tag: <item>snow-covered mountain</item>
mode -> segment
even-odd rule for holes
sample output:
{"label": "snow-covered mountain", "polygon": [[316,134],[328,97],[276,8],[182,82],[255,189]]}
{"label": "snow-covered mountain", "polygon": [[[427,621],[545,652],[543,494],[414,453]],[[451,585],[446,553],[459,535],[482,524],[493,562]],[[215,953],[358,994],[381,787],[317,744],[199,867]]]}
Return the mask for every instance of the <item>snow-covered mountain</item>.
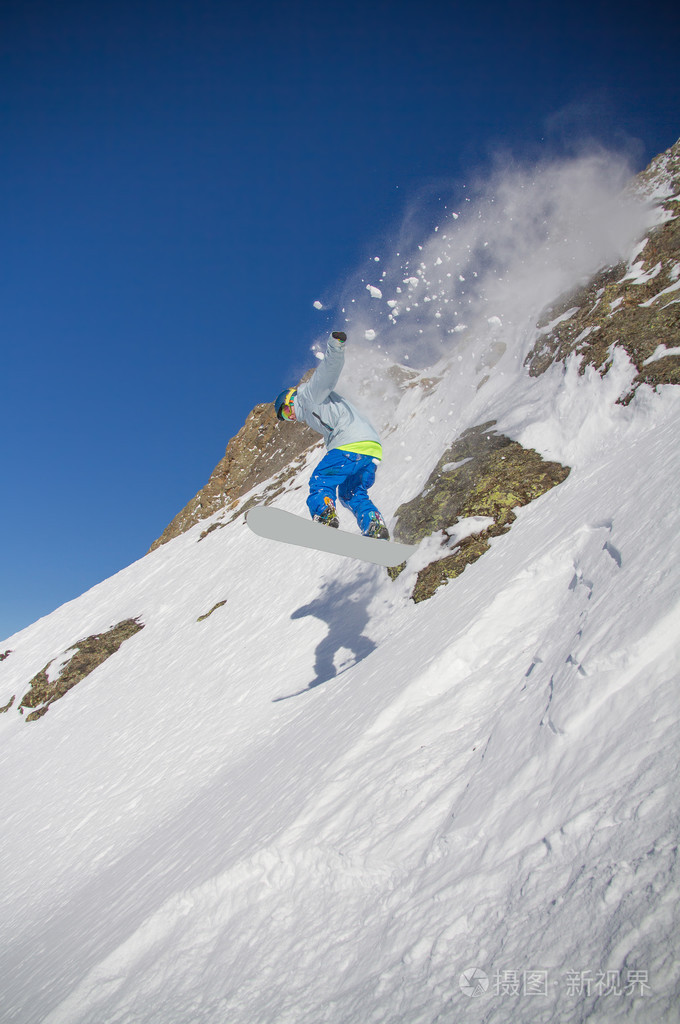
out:
{"label": "snow-covered mountain", "polygon": [[680,346],[680,142],[626,188],[622,166],[606,155],[503,173],[476,190],[425,239],[401,240],[399,253],[378,254],[348,286],[340,303],[350,338],[343,386],[381,428],[386,453],[373,494],[398,535],[421,545],[400,574],[258,539],[244,525],[244,510],[263,501],[303,513],[306,482],[321,450],[295,425],[274,426],[269,408],[257,407],[209,484],[147,556],[0,645],[2,876],[0,1020],[20,1024],[224,1024],[343,1024],[678,1020],[678,678],[680,674],[680,485],[677,472]]}

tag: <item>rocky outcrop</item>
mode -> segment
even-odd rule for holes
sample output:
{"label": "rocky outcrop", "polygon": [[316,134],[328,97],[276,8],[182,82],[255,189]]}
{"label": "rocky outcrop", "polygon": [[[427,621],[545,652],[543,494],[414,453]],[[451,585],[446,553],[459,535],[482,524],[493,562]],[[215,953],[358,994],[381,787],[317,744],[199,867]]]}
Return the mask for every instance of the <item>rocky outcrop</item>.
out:
{"label": "rocky outcrop", "polygon": [[216,466],[208,482],[174,519],[151,547],[151,551],[222,509],[235,505],[241,496],[283,470],[298,457],[319,441],[319,435],[303,424],[281,422],[277,420],[271,402],[256,406],[248,416],[241,430],[228,443],[224,457]]}
{"label": "rocky outcrop", "polygon": [[592,364],[604,374],[611,364],[613,347],[623,348],[638,371],[630,392],[620,400],[627,403],[642,382],[654,386],[680,383],[680,141],[658,158],[634,182],[632,190],[644,196],[654,195],[666,220],[648,233],[631,265],[623,263],[604,269],[581,288],[562,296],[545,310],[537,326],[542,334],[525,361],[531,375],[536,376],[544,372],[556,361],[565,361],[573,352],[581,357],[581,370]]}
{"label": "rocky outcrop", "polygon": [[[51,661],[29,681],[27,691],[18,704],[20,715],[26,709],[33,709],[26,717],[27,723],[36,720],[44,715],[52,704],[85,678],[96,668],[118,651],[125,641],[145,627],[138,619],[128,619],[120,622],[102,634],[91,635],[75,644],[65,652],[60,665],[51,671],[56,659]],[[0,710],[8,711],[15,701],[13,696],[8,705]]]}
{"label": "rocky outcrop", "polygon": [[227,602],[225,598],[213,605],[211,609],[207,612],[198,616],[197,621],[198,623],[204,621],[212,615],[216,611],[220,608],[225,606]]}
{"label": "rocky outcrop", "polygon": [[[490,547],[489,538],[506,533],[516,518],[515,509],[527,504],[567,478],[570,469],[556,462],[545,462],[537,452],[493,431],[494,423],[489,422],[466,431],[440,458],[420,495],[399,507],[394,533],[396,538],[407,543],[417,544],[427,536],[440,532],[442,548],[449,549],[451,537],[448,531],[463,519],[478,517],[493,521],[481,531],[466,537],[454,545],[451,553],[431,563],[418,573],[412,596],[416,603],[431,597],[439,587],[461,574],[467,566],[478,559]],[[393,579],[400,573],[398,569],[389,571]]]}

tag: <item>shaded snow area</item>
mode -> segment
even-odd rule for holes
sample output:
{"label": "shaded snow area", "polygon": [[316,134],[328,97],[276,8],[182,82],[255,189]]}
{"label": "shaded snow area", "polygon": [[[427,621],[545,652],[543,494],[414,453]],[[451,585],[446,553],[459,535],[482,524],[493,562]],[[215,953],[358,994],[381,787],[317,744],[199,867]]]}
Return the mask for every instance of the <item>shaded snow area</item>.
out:
{"label": "shaded snow area", "polygon": [[[605,377],[572,361],[531,379],[522,364],[536,339],[536,282],[484,304],[493,279],[481,273],[474,314],[485,335],[457,333],[436,365],[401,389],[387,385],[377,347],[349,331],[347,379],[380,417],[386,451],[373,494],[387,519],[422,487],[437,460],[463,430],[489,421],[521,443],[572,468],[567,480],[521,510],[511,529],[459,577],[416,606],[410,598],[416,570],[434,556],[430,538],[393,583],[385,570],[262,540],[249,532],[242,515],[219,513],[0,645],[0,706],[17,701],[0,719],[2,796],[1,1008],[2,1024],[439,1024],[443,1022],[674,1021],[679,1006],[677,800],[680,645],[680,482],[677,472],[679,388],[640,386],[629,405],[616,404],[637,371],[617,352]],[[77,642],[131,618],[145,626],[34,722],[16,712],[29,680]],[[316,450],[275,502],[301,514]],[[593,270],[574,244],[572,277]],[[383,302],[361,285],[367,304]],[[633,250],[634,235],[615,243]]]}

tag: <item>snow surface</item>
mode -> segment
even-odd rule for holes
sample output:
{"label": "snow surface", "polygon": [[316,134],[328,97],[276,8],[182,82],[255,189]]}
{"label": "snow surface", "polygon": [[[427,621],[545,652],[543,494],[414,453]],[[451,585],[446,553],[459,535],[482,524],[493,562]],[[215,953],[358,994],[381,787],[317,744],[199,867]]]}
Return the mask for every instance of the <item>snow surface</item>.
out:
{"label": "snow surface", "polygon": [[[677,828],[680,500],[677,460],[680,389],[640,387],[630,405],[617,404],[636,372],[620,351],[605,378],[573,361],[532,380],[523,368],[546,283],[581,277],[594,262],[589,247],[571,238],[535,281],[535,266],[481,267],[467,332],[424,374],[429,386],[389,384],[390,335],[358,305],[354,329],[382,331],[385,348],[348,342],[347,382],[382,425],[385,452],[374,493],[387,518],[420,489],[445,449],[464,429],[492,420],[514,439],[572,467],[567,481],[519,512],[515,525],[460,577],[417,606],[409,599],[417,568],[433,558],[433,541],[427,539],[395,583],[382,570],[315,552],[266,545],[246,528],[243,516],[199,539],[207,525],[227,522],[221,512],[2,644],[0,706],[24,693],[33,675],[79,640],[135,616],[146,626],[37,721],[27,724],[13,708],[0,717],[3,817],[1,934],[2,1024],[225,1024],[369,1024],[450,1022],[677,1021],[679,992]],[[276,503],[300,513],[314,451]],[[415,328],[432,351],[435,309],[398,340],[424,361]],[[426,289],[429,261],[452,244],[440,228],[436,241],[416,252],[426,267],[416,292]],[[628,254],[639,236],[622,237],[620,218],[611,231]],[[488,328],[495,315],[504,325],[501,350]],[[467,247],[471,229],[462,214],[455,225]],[[557,201],[559,232],[571,223]],[[573,193],[579,210],[588,189]]]}

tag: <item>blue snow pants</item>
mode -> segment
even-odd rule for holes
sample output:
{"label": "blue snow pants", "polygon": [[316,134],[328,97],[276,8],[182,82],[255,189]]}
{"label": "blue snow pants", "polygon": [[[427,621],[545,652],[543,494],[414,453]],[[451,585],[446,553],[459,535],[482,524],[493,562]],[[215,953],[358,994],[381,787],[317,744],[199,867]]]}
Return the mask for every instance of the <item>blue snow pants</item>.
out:
{"label": "blue snow pants", "polygon": [[343,506],[351,510],[355,517],[362,533],[367,531],[374,513],[380,514],[368,495],[368,491],[375,481],[376,469],[376,462],[373,457],[337,449],[331,449],[316,468],[310,479],[310,492],[307,503],[311,516],[321,515],[326,509],[325,497],[330,498],[335,505],[336,492]]}

